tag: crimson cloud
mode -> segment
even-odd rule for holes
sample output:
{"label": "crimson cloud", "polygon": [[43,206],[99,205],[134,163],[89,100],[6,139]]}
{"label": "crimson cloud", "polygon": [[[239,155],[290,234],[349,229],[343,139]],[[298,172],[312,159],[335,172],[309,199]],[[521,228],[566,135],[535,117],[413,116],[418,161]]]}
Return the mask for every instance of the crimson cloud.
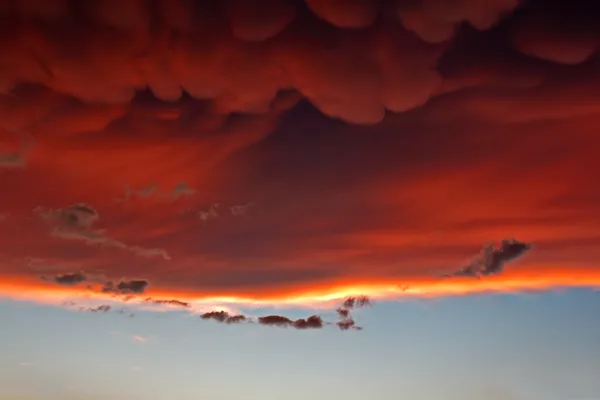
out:
{"label": "crimson cloud", "polygon": [[[600,17],[598,6],[589,1],[497,0],[490,1],[266,0],[251,6],[244,0],[69,1],[5,1],[0,8],[0,186],[0,215],[11,215],[0,222],[0,295],[40,297],[46,292],[73,293],[85,282],[95,295],[121,298],[144,293],[145,302],[193,309],[193,300],[226,298],[238,302],[313,302],[358,292],[373,296],[450,294],[600,284],[599,185],[600,74],[598,48]],[[320,318],[296,320],[276,315],[262,317],[261,324],[302,328],[321,327]],[[355,327],[351,311],[359,302],[338,309],[340,329]],[[63,273],[40,276],[28,259]],[[236,315],[206,314],[208,319],[236,322],[247,320]],[[495,243],[479,256],[473,259],[484,243]],[[457,279],[465,275],[484,277],[480,280]]]}

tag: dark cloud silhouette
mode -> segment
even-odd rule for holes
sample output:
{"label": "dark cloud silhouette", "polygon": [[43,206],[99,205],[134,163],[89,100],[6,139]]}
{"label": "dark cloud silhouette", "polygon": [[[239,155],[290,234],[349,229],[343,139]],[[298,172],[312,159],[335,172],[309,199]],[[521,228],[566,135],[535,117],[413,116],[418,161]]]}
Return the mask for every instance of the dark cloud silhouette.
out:
{"label": "dark cloud silhouette", "polygon": [[51,281],[61,285],[71,286],[79,284],[87,281],[87,277],[81,272],[75,272],[73,273],[69,273],[57,275],[53,277],[43,277],[42,279],[47,281]]}
{"label": "dark cloud silhouette", "polygon": [[355,297],[348,297],[342,304],[342,306],[336,309],[339,319],[336,324],[340,330],[347,330],[351,329],[358,330],[362,330],[362,328],[356,325],[356,323],[351,313],[351,310],[359,308],[367,307],[372,305],[370,298],[366,296],[359,296]]}
{"label": "dark cloud silhouette", "polygon": [[350,297],[345,300],[342,306],[342,308],[349,310],[356,308],[361,308],[372,305],[370,299],[366,296],[361,296],[359,297]]}
{"label": "dark cloud silhouette", "polygon": [[87,308],[86,311],[95,312],[95,313],[100,312],[105,313],[111,310],[111,306],[109,305],[101,305],[97,307]]}
{"label": "dark cloud silhouette", "polygon": [[294,321],[284,316],[276,315],[269,315],[258,318],[258,323],[264,325],[280,327],[286,327],[294,325]]}
{"label": "dark cloud silhouette", "polygon": [[321,317],[317,315],[313,315],[305,319],[298,319],[293,323],[293,327],[297,329],[319,329],[323,327],[323,321]]}
{"label": "dark cloud silhouette", "polygon": [[132,280],[128,281],[121,281],[115,284],[113,281],[106,282],[102,288],[102,291],[106,293],[127,294],[140,294],[145,292],[145,290],[149,283],[145,280]]}
{"label": "dark cloud silhouette", "polygon": [[208,312],[201,315],[201,319],[207,320],[211,319],[222,323],[233,324],[248,321],[248,318],[242,315],[231,315],[224,311],[214,311],[212,312]]}
{"label": "dark cloud silhouette", "polygon": [[174,299],[161,299],[147,298],[143,300],[148,303],[156,304],[160,305],[161,304],[170,305],[185,308],[191,308],[191,304],[188,302],[186,302]]}
{"label": "dark cloud silhouette", "polygon": [[[320,315],[313,315],[306,318],[302,318],[294,320],[282,315],[268,315],[258,317],[257,322],[261,325],[271,326],[283,328],[290,327],[301,330],[312,329],[320,329],[324,327],[325,323]],[[371,304],[369,299],[364,295],[359,297],[350,297],[345,300],[342,307],[338,308],[337,311],[341,319],[336,325],[342,330],[354,329],[358,330],[362,328],[355,326],[355,323],[350,314],[350,309],[364,307]],[[208,320],[214,320],[221,323],[253,322],[250,318],[242,315],[231,315],[225,311],[214,311],[201,314],[201,319]]]}
{"label": "dark cloud silhouette", "polygon": [[513,239],[509,240],[503,240],[497,249],[493,245],[489,245],[484,248],[481,254],[468,264],[457,271],[443,276],[447,277],[474,277],[478,278],[498,274],[502,272],[506,264],[522,256],[531,249],[532,245]]}

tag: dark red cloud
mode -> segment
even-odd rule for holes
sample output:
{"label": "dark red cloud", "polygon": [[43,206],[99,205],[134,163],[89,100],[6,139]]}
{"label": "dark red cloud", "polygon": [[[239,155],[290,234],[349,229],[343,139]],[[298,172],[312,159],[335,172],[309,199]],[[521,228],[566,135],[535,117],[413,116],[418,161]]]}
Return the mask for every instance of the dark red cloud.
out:
{"label": "dark red cloud", "polygon": [[[582,0],[407,1],[269,0],[253,6],[241,0],[88,1],[7,2],[0,10],[0,184],[5,195],[0,196],[0,293],[18,296],[28,287],[36,297],[44,290],[69,292],[81,289],[65,287],[80,270],[97,295],[100,276],[108,296],[134,295],[187,302],[197,298],[260,299],[344,297],[351,293],[465,293],[470,291],[599,284],[600,212],[599,170],[600,82],[598,46],[600,15],[597,4]],[[516,252],[490,249],[477,264],[483,281],[439,279],[440,271],[454,271],[470,263],[483,244],[499,241],[514,236],[533,248],[514,268],[502,268]],[[354,327],[350,308],[344,309],[340,327]],[[120,278],[136,276],[153,286],[133,286]],[[40,282],[40,274],[61,286]],[[33,270],[42,265],[56,273]]]}

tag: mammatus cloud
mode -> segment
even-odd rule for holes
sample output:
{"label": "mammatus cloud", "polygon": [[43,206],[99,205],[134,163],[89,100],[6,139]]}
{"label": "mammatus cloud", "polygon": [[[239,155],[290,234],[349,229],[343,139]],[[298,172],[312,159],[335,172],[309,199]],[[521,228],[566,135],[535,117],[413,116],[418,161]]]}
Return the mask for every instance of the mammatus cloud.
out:
{"label": "mammatus cloud", "polygon": [[531,249],[532,245],[513,239],[509,240],[503,240],[498,248],[494,248],[493,244],[485,247],[480,255],[474,259],[467,265],[455,272],[445,275],[445,277],[474,277],[479,278],[487,276],[499,274],[504,270],[504,265],[521,257]]}
{"label": "mammatus cloud", "polygon": [[164,249],[148,248],[128,245],[107,235],[106,229],[96,229],[92,226],[98,221],[100,217],[97,211],[87,204],[77,203],[63,209],[52,210],[39,207],[34,211],[44,220],[50,223],[53,228],[51,232],[51,236],[72,240],[82,241],[88,244],[112,247],[128,250],[135,254],[146,257],[160,257],[166,260],[171,260],[169,255]]}
{"label": "mammatus cloud", "polygon": [[[492,0],[483,5],[476,0],[449,3],[443,0],[397,1],[355,1],[348,3],[327,0],[269,1],[258,9],[249,10],[243,2],[210,3],[202,4],[161,0],[155,9],[142,1],[128,6],[128,18],[120,17],[121,12],[111,1],[103,0],[79,9],[66,1],[49,12],[28,4],[5,10],[9,17],[28,22],[28,29],[11,31],[2,38],[6,56],[0,92],[7,93],[23,82],[41,85],[90,103],[111,105],[113,109],[99,109],[94,126],[104,126],[123,112],[118,105],[131,103],[147,86],[157,99],[172,103],[188,95],[197,99],[210,100],[216,115],[265,112],[281,90],[295,89],[327,115],[360,124],[375,123],[382,120],[386,111],[403,112],[422,105],[436,95],[444,78],[437,65],[452,43],[468,40],[461,33],[475,31],[471,36],[500,28],[510,38],[513,51],[559,63],[576,64],[587,60],[597,49],[597,27],[589,22],[583,23],[569,36],[569,27],[553,22],[552,16],[561,12],[549,6],[515,0]],[[563,8],[585,14],[591,6],[580,0]],[[162,109],[158,119],[167,122],[181,117],[181,113]],[[69,26],[78,32],[65,40],[58,26]],[[157,39],[175,31],[177,36],[167,43]],[[509,16],[520,7],[525,9],[513,22]],[[551,37],[558,37],[558,49],[553,50]],[[26,122],[14,116],[13,127]],[[213,121],[200,121],[193,123],[210,125]],[[27,43],[30,52],[22,51]],[[88,49],[104,49],[99,53]],[[67,46],[72,52],[65,56]]]}

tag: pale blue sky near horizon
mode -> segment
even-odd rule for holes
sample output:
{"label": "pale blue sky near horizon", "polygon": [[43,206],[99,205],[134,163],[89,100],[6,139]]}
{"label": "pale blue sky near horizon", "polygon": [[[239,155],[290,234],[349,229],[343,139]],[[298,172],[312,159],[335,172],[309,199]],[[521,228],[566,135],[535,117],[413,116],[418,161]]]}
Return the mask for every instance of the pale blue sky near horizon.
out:
{"label": "pale blue sky near horizon", "polygon": [[[359,400],[366,397],[375,399],[448,400],[576,400],[600,398],[600,291],[577,289],[561,293],[551,292],[532,294],[478,295],[445,298],[429,301],[378,302],[373,307],[355,312],[364,331],[340,332],[331,325],[317,331],[302,331],[253,325],[233,326],[207,321],[180,312],[168,313],[142,312],[131,318],[115,313],[100,314],[86,313],[22,302],[0,301],[0,315],[3,325],[0,334],[0,400],[29,399],[146,399],[151,400],[232,399],[291,400],[306,398]],[[290,310],[291,315],[300,317],[310,311]],[[145,337],[145,342],[136,341],[134,336]]]}

